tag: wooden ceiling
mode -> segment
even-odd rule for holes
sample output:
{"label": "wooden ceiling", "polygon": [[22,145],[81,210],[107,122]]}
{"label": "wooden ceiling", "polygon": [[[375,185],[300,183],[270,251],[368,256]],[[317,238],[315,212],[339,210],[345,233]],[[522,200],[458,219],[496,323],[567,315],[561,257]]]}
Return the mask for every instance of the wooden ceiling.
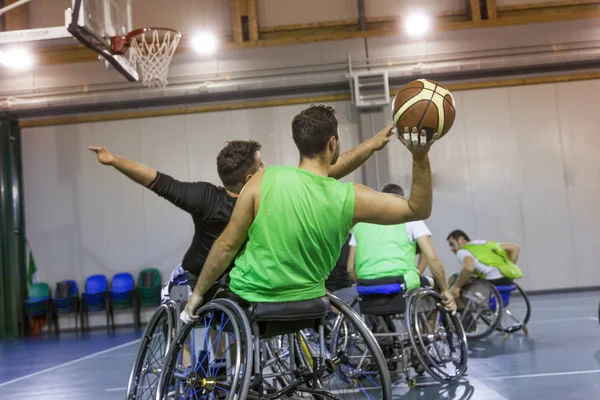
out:
{"label": "wooden ceiling", "polygon": [[[260,47],[289,45],[328,41],[383,37],[398,35],[399,19],[391,17],[367,18],[365,30],[361,30],[358,19],[302,24],[268,27],[259,27],[257,15],[257,0],[231,0],[232,34],[222,46],[229,50],[244,49]],[[486,0],[482,9],[479,0],[466,0],[466,10],[437,14],[433,29],[440,31],[482,28],[596,18],[600,17],[600,1],[590,0],[570,0],[497,7],[495,0]],[[40,64],[47,65],[96,61],[97,55],[80,44],[42,48],[37,51]],[[6,14],[6,30],[27,29],[28,13],[28,6],[22,6]],[[188,42],[184,38],[178,49],[179,55],[192,51]],[[248,35],[244,38],[242,24],[242,19],[247,20]],[[5,4],[13,3],[17,0],[5,0]]]}

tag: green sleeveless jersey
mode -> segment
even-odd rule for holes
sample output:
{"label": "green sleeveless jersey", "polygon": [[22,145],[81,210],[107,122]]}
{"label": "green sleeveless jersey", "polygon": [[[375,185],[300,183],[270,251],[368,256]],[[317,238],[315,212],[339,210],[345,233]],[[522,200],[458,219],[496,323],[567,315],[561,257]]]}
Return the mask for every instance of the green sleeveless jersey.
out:
{"label": "green sleeveless jersey", "polygon": [[357,245],[355,261],[357,275],[359,279],[373,279],[403,275],[408,290],[420,287],[420,279],[416,264],[416,241],[411,243],[405,224],[393,225],[379,225],[364,223],[358,223],[353,230]]}
{"label": "green sleeveless jersey", "polygon": [[[462,247],[466,250],[472,253],[475,258],[480,262],[490,267],[495,267],[501,272],[504,277],[511,279],[518,279],[523,276],[522,272],[509,258],[505,250],[496,242],[488,241],[483,244],[468,244]],[[478,277],[485,278],[485,277],[478,276]]]}
{"label": "green sleeveless jersey", "polygon": [[334,179],[320,176],[294,167],[268,167],[264,174],[261,188],[259,210],[249,231],[249,236],[245,247],[235,260],[235,266],[230,273],[230,289],[249,302],[278,302],[306,300],[325,296],[325,281],[334,267],[352,225],[355,199],[353,183],[342,183]]}

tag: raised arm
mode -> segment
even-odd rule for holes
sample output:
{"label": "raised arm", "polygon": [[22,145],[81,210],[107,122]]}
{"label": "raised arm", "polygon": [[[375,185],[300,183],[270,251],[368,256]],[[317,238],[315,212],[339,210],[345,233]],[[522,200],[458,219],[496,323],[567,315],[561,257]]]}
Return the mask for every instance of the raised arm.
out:
{"label": "raised arm", "polygon": [[215,191],[209,189],[215,186],[206,182],[181,182],[170,176],[159,172],[149,167],[133,161],[112,154],[103,147],[97,147],[93,146],[88,148],[97,154],[98,160],[101,164],[112,166],[124,175],[135,182],[146,187],[179,208],[189,213],[196,213],[205,209],[208,204],[213,204],[215,199],[211,198]]}
{"label": "raised arm", "polygon": [[339,179],[351,173],[363,164],[374,152],[382,149],[389,141],[392,134],[393,124],[390,124],[383,129],[373,137],[366,140],[353,149],[342,154],[338,158],[337,162],[330,168],[329,177]]}
{"label": "raised arm", "polygon": [[214,283],[221,277],[233,260],[241,248],[248,236],[248,232],[255,218],[255,208],[258,202],[263,173],[262,171],[252,177],[240,194],[232,214],[231,220],[223,232],[214,243],[208,255],[191,298],[188,302],[181,316],[185,322],[190,318],[197,318],[192,314],[203,304],[203,296]]}
{"label": "raised arm", "polygon": [[96,153],[99,162],[104,165],[112,166],[128,178],[141,185],[146,186],[150,185],[157,178],[157,171],[151,168],[133,161],[122,158],[111,153],[101,146],[91,146],[87,149]]}
{"label": "raised arm", "polygon": [[505,250],[508,256],[512,263],[516,264],[518,260],[520,252],[520,246],[519,246],[515,244],[505,243],[500,243],[499,245]]}
{"label": "raised arm", "polygon": [[431,171],[428,154],[413,156],[413,177],[409,200],[394,194],[377,192],[360,184],[355,184],[355,200],[354,223],[365,222],[384,225],[392,225],[404,223],[411,221],[427,219],[431,215],[432,203],[432,188]]}

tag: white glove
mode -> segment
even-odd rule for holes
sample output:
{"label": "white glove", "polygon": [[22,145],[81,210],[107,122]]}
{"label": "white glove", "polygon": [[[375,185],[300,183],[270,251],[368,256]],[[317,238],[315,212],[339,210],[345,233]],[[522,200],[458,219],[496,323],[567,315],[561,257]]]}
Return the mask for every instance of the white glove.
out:
{"label": "white glove", "polygon": [[192,321],[191,317],[190,316],[186,311],[185,309],[181,312],[180,316],[180,320],[184,323],[182,324],[186,324]]}

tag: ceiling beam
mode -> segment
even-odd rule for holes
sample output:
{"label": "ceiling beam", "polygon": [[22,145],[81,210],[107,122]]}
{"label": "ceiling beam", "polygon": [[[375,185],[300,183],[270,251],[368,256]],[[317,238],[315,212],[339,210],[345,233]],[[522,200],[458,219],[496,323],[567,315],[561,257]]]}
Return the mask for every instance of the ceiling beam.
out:
{"label": "ceiling beam", "polygon": [[[26,3],[9,11],[4,15],[5,19],[5,31],[23,30],[29,28],[29,3]],[[8,6],[12,4],[17,2],[19,0],[4,0],[4,6]]]}
{"label": "ceiling beam", "polygon": [[231,8],[232,22],[233,42],[240,45],[243,41],[243,37],[242,22],[241,15],[242,17],[241,8],[242,4],[246,0],[231,0]]}
{"label": "ceiling beam", "polygon": [[487,14],[489,20],[493,20],[497,19],[497,9],[496,0],[486,0],[486,4]]}
{"label": "ceiling beam", "polygon": [[247,11],[249,30],[249,37],[250,41],[255,42],[259,40],[259,32],[258,19],[257,15],[258,13],[257,4],[257,0],[247,0]]}
{"label": "ceiling beam", "polygon": [[[356,20],[346,21],[334,21],[316,24],[307,24],[274,28],[260,29],[260,40],[243,41],[240,2],[246,0],[232,0],[232,13],[240,17],[234,19],[234,41],[222,43],[224,50],[230,50],[289,45],[329,41],[395,36],[402,35],[398,28],[399,20],[394,18],[367,19],[367,30],[359,31]],[[578,2],[568,1],[537,4],[531,4],[526,7],[521,5],[514,7],[497,7],[497,18],[477,21],[470,20],[466,11],[455,13],[446,13],[436,17],[436,30],[441,31],[495,27],[596,18],[600,18],[600,1],[580,0]],[[39,63],[43,65],[82,62],[93,62],[98,56],[81,45],[71,45],[43,48],[38,49]],[[183,38],[177,53],[180,54],[190,52],[192,46]]]}
{"label": "ceiling beam", "polygon": [[481,21],[481,11],[480,4],[479,0],[469,0],[469,8],[471,20],[472,21],[476,23]]}

